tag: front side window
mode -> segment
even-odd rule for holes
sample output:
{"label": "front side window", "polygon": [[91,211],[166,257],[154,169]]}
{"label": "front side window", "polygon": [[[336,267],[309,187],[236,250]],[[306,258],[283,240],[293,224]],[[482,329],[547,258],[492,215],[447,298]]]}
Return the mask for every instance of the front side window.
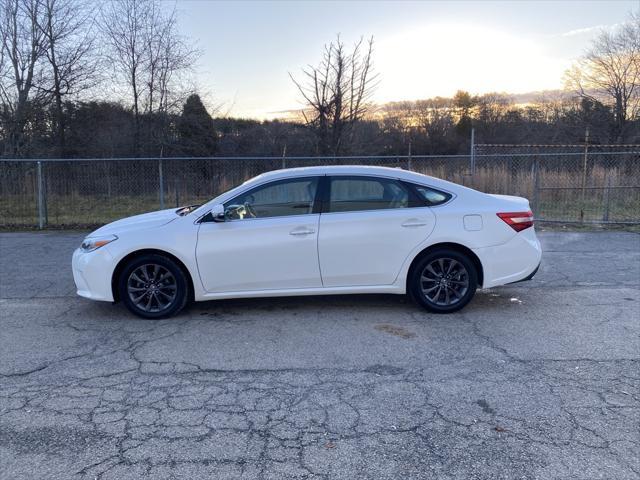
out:
{"label": "front side window", "polygon": [[367,177],[333,177],[330,181],[328,212],[342,212],[372,210],[405,208],[409,207],[409,192],[400,182],[390,179]]}
{"label": "front side window", "polygon": [[318,177],[309,177],[276,181],[257,187],[230,200],[224,204],[226,220],[236,220],[250,218],[262,218],[309,214],[313,212],[313,207],[318,185]]}

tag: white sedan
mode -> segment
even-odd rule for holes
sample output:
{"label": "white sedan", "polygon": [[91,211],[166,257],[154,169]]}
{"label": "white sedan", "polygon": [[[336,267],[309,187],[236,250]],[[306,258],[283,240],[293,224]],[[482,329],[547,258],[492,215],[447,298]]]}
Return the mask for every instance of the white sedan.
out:
{"label": "white sedan", "polygon": [[408,294],[431,312],[446,313],[461,309],[472,299],[477,287],[487,288],[530,279],[538,269],[542,252],[533,227],[533,216],[526,198],[487,194],[432,177],[399,169],[357,166],[331,166],[279,170],[262,174],[202,205],[148,213],[113,222],[88,235],[73,255],[72,266],[78,295],[94,300],[123,302],[131,312],[145,318],[162,318],[177,314],[188,302],[228,298],[371,293]]}

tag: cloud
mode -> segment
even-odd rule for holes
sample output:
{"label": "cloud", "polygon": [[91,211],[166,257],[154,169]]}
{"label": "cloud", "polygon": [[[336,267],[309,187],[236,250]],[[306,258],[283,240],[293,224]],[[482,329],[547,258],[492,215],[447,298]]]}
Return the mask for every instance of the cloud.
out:
{"label": "cloud", "polygon": [[580,35],[590,34],[596,32],[606,29],[609,29],[618,25],[618,24],[607,25],[599,25],[571,30],[560,34],[560,36],[565,37],[570,37]]}

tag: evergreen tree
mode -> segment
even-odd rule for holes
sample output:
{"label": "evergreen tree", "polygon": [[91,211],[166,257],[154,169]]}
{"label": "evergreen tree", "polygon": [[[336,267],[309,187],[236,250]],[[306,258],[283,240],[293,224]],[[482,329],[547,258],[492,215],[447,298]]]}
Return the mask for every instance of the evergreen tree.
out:
{"label": "evergreen tree", "polygon": [[192,94],[187,99],[184,105],[178,126],[179,142],[178,149],[181,155],[199,157],[212,156],[216,151],[216,133],[213,126],[213,120],[207,111],[198,94]]}

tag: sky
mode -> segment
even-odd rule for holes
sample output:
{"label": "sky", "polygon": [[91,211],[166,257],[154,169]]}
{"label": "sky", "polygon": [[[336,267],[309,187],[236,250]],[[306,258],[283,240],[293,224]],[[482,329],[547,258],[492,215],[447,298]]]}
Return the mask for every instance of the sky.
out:
{"label": "sky", "polygon": [[578,1],[322,1],[235,1],[177,0],[181,31],[196,42],[202,53],[197,75],[202,93],[225,114],[263,119],[284,116],[283,112],[302,108],[300,96],[288,73],[301,78],[301,68],[320,62],[323,46],[340,34],[346,44],[352,44],[362,37],[374,37],[374,65],[381,81],[372,99],[377,103],[452,95],[460,89],[476,94],[490,92],[522,93],[562,88],[564,71],[583,53],[592,38],[603,28],[610,28],[624,21],[631,10],[640,11],[640,0]]}

